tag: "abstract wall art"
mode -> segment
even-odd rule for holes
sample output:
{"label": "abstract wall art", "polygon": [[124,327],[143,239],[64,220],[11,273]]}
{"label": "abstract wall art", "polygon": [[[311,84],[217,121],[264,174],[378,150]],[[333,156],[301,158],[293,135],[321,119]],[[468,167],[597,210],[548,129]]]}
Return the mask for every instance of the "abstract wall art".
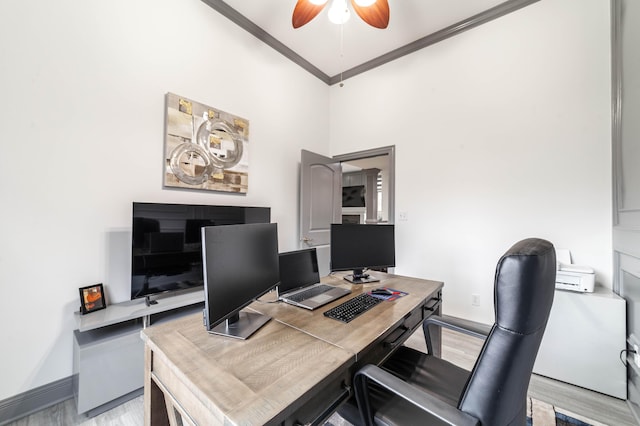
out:
{"label": "abstract wall art", "polygon": [[249,163],[248,164],[249,120],[171,93],[166,93],[165,139],[165,163],[164,186],[182,188],[240,193],[246,194],[248,189]]}

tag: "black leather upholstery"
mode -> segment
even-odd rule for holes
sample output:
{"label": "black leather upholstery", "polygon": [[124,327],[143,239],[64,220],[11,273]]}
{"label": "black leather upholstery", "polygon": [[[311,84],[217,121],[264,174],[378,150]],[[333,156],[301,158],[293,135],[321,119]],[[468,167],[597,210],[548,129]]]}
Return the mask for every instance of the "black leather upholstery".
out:
{"label": "black leather upholstery", "polygon": [[[556,263],[554,247],[549,241],[532,238],[515,243],[501,258],[496,266],[494,300],[496,317],[473,369],[469,372],[435,356],[402,346],[382,367],[367,366],[357,373],[354,382],[361,417],[357,419],[353,406],[339,411],[347,420],[355,424],[375,422],[382,425],[441,424],[526,425],[526,396],[532,370],[548,319],[554,296]],[[435,322],[438,326],[446,326],[446,321],[440,318]],[[461,331],[458,324],[453,329]]]}

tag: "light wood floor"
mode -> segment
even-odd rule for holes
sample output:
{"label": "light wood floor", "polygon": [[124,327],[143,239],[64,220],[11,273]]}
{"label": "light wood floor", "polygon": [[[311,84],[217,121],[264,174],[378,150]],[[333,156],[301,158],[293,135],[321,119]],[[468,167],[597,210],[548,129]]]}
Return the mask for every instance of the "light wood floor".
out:
{"label": "light wood floor", "polygon": [[[529,396],[610,426],[638,426],[626,403],[618,399],[533,374],[529,390]],[[143,425],[143,397],[139,397],[91,419],[77,414],[75,404],[72,399],[11,423],[7,426],[64,425],[101,426],[105,425],[134,426]],[[474,338],[443,330],[443,358],[470,370],[481,347],[481,342]],[[426,352],[422,330],[420,329],[408,340],[407,345]],[[328,422],[336,426],[341,426],[347,424],[335,414]]]}

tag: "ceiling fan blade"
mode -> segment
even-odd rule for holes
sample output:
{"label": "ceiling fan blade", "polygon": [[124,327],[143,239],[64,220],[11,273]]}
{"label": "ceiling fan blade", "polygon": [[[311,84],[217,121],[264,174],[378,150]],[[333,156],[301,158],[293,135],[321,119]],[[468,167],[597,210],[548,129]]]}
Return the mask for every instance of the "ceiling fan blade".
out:
{"label": "ceiling fan blade", "polygon": [[318,5],[313,4],[308,0],[298,0],[293,12],[292,18],[292,22],[293,28],[298,28],[306,24],[312,20],[316,16],[320,13],[326,4]]}
{"label": "ceiling fan blade", "polygon": [[388,26],[390,13],[389,9],[388,0],[378,0],[370,6],[363,7],[357,5],[355,1],[351,0],[351,4],[353,8],[360,17],[362,19],[371,26],[382,29],[386,28]]}

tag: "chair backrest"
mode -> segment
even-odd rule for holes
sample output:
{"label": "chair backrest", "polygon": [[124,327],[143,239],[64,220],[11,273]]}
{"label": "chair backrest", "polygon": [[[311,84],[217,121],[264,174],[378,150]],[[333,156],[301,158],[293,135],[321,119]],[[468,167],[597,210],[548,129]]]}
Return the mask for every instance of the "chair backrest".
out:
{"label": "chair backrest", "polygon": [[555,250],[550,242],[541,239],[529,238],[514,244],[500,259],[496,268],[494,298],[496,320],[486,340],[459,401],[458,408],[481,420],[482,425],[524,425],[526,421],[526,395],[533,367],[546,325],[554,297],[556,265]]}

